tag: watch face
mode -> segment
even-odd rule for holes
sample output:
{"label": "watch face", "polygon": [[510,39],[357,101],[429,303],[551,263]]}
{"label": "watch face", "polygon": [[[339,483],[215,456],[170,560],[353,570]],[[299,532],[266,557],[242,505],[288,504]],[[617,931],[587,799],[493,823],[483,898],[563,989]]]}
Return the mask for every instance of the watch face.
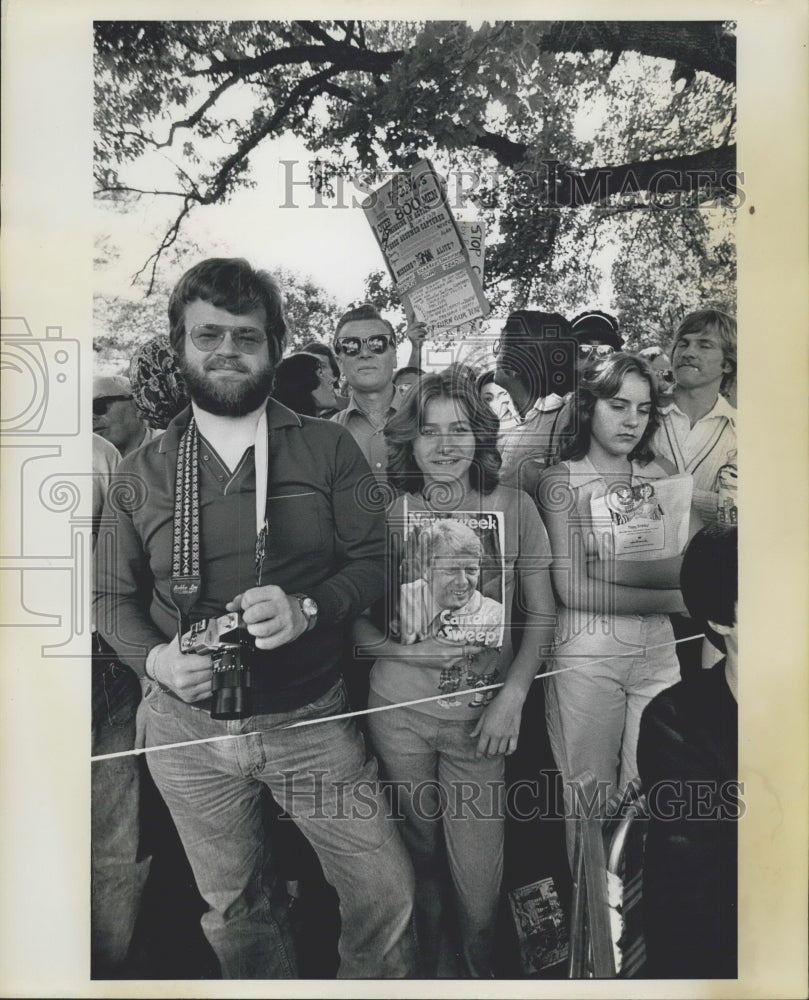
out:
{"label": "watch face", "polygon": [[310,618],[317,614],[318,608],[316,602],[311,597],[305,597],[301,602],[301,607],[302,611],[307,618]]}

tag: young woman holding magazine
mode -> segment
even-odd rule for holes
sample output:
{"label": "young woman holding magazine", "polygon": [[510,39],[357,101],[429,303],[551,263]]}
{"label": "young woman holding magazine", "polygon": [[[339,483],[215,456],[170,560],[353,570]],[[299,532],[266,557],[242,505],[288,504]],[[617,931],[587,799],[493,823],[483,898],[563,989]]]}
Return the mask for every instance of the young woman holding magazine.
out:
{"label": "young woman holding magazine", "polygon": [[[436,976],[440,935],[447,929],[450,898],[457,918],[458,974],[484,978],[492,975],[492,941],[503,867],[504,758],[517,748],[523,701],[551,643],[555,610],[549,575],[550,551],[547,534],[529,495],[498,485],[497,422],[471,382],[449,371],[421,377],[386,426],[389,483],[399,492],[388,515],[392,557],[391,590],[386,614],[359,619],[355,640],[376,660],[371,674],[369,706],[380,710],[368,716],[369,732],[383,775],[397,795],[403,835],[414,864],[416,879],[416,928],[423,976]],[[521,628],[512,630],[512,608],[519,593]],[[419,704],[387,709],[412,700]]]}

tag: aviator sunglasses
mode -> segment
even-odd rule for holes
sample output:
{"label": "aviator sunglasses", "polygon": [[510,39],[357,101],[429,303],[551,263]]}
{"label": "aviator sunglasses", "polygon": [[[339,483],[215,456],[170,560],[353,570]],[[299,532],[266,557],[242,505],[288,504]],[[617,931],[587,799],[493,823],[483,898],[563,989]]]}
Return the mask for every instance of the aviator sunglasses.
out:
{"label": "aviator sunglasses", "polygon": [[578,347],[578,353],[580,357],[585,358],[589,357],[594,354],[597,358],[607,358],[615,352],[615,348],[610,345],[604,344],[580,344]]}
{"label": "aviator sunglasses", "polygon": [[189,332],[192,342],[200,351],[208,353],[219,347],[223,341],[226,333],[230,331],[232,344],[243,354],[256,354],[268,340],[264,330],[253,326],[239,326],[212,324],[201,324],[193,327]]}
{"label": "aviator sunglasses", "polygon": [[336,341],[335,346],[335,353],[342,354],[347,357],[356,357],[361,351],[363,347],[367,347],[372,354],[381,355],[394,343],[394,339],[386,334],[379,334],[364,338],[348,336]]}

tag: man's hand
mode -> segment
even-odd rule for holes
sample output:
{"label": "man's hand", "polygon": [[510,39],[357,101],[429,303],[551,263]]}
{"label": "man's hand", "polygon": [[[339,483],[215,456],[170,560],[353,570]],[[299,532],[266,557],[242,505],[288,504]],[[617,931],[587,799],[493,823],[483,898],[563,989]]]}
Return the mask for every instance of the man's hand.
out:
{"label": "man's hand", "polygon": [[405,332],[407,337],[411,344],[411,348],[410,355],[406,363],[407,367],[421,368],[421,354],[423,345],[427,339],[428,329],[425,322],[417,321],[408,326]]}
{"label": "man's hand", "polygon": [[255,639],[256,648],[263,650],[270,650],[294,641],[306,630],[308,624],[297,599],[286,594],[280,587],[273,585],[252,588],[237,596],[227,604],[226,611],[240,611],[243,621],[249,632]]}
{"label": "man's hand", "polygon": [[417,321],[407,327],[405,334],[413,346],[419,346],[426,340],[428,333],[427,324],[422,321]]}
{"label": "man's hand", "polygon": [[158,683],[174,692],[184,702],[191,703],[201,700],[211,695],[212,664],[210,654],[183,654],[180,650],[177,635],[172,641],[157,648],[151,664],[151,675]]}
{"label": "man's hand", "polygon": [[510,755],[517,749],[524,695],[516,690],[504,687],[484,710],[471,734],[471,738],[477,738],[476,759],[480,759],[485,756],[490,758],[501,754]]}

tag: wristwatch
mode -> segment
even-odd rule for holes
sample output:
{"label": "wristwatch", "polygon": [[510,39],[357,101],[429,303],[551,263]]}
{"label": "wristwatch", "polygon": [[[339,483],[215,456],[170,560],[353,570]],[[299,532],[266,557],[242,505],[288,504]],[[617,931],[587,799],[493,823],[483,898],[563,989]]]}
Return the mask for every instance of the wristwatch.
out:
{"label": "wristwatch", "polygon": [[304,594],[297,593],[293,595],[298,601],[301,612],[306,620],[307,624],[305,631],[310,631],[315,627],[318,613],[318,605],[314,599]]}

